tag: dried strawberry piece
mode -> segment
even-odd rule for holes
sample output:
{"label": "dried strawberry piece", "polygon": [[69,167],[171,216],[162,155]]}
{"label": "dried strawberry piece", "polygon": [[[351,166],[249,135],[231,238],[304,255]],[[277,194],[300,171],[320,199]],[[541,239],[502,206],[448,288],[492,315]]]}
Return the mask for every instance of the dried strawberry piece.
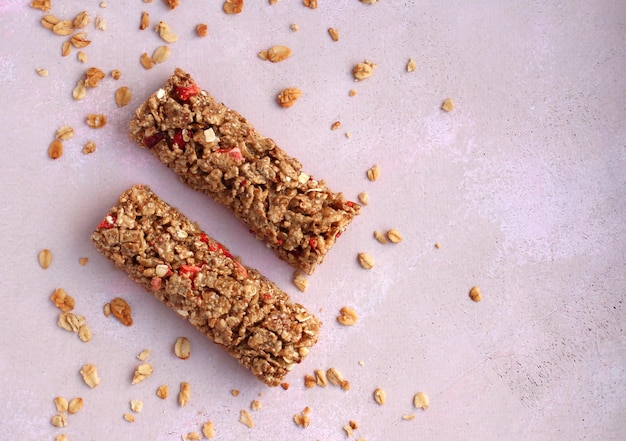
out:
{"label": "dried strawberry piece", "polygon": [[178,271],[181,276],[187,274],[191,275],[189,276],[192,277],[196,275],[201,269],[200,267],[189,265],[181,265],[179,271]]}
{"label": "dried strawberry piece", "polygon": [[225,153],[232,157],[236,162],[244,161],[243,160],[243,155],[239,147],[235,146],[237,147],[235,147],[231,149],[219,149],[214,152],[219,153]]}
{"label": "dried strawberry piece", "polygon": [[174,90],[178,98],[183,101],[187,100],[192,96],[199,94],[201,91],[200,87],[193,83],[187,86],[180,86],[175,88]]}
{"label": "dried strawberry piece", "polygon": [[209,244],[209,240],[207,235],[205,233],[201,233],[200,236],[200,241],[203,242],[208,245]]}
{"label": "dried strawberry piece", "polygon": [[353,207],[357,204],[354,203],[356,202],[348,201],[346,203],[347,206],[352,208]]}
{"label": "dried strawberry piece", "polygon": [[163,132],[158,132],[154,134],[143,138],[142,143],[145,147],[150,148],[152,148],[162,140],[166,138],[166,134]]}
{"label": "dried strawberry piece", "polygon": [[315,238],[311,237],[309,240],[309,244],[311,249],[314,251],[316,250],[317,246],[317,242]]}
{"label": "dried strawberry piece", "polygon": [[160,289],[162,284],[162,280],[160,277],[156,277],[156,276],[152,278],[150,284],[152,290],[156,291]]}
{"label": "dried strawberry piece", "polygon": [[178,130],[174,135],[173,140],[172,140],[176,145],[182,149],[186,144],[183,138],[183,135],[182,130]]}
{"label": "dried strawberry piece", "polygon": [[111,216],[107,216],[99,223],[97,228],[100,229],[110,229],[114,227],[114,224],[116,220],[116,217]]}

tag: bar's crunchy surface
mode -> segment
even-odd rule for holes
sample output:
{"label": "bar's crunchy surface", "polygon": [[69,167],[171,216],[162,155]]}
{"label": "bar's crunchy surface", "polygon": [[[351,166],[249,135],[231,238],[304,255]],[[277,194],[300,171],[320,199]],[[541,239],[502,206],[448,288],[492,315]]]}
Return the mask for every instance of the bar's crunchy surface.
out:
{"label": "bar's crunchy surface", "polygon": [[189,186],[210,196],[233,211],[236,216],[247,224],[259,239],[264,240],[283,260],[310,275],[361,208],[358,204],[345,200],[342,194],[330,191],[323,181],[315,180],[301,170],[301,163],[289,156],[270,139],[258,134],[250,123],[238,113],[217,102],[209,93],[201,89],[188,74],[177,68],[165,85],[146,100],[137,110],[130,124],[130,136],[138,144],[149,149],[163,163],[174,170]]}
{"label": "bar's crunchy surface", "polygon": [[137,185],[126,191],[93,233],[92,239],[97,249],[157,298],[175,310],[214,342],[221,345],[263,382],[271,386],[278,385],[291,368],[303,359],[317,340],[320,324],[318,319],[307,312],[303,306],[290,302],[288,295],[254,269],[243,266],[220,244],[201,231],[198,226],[161,199],[146,186]]}

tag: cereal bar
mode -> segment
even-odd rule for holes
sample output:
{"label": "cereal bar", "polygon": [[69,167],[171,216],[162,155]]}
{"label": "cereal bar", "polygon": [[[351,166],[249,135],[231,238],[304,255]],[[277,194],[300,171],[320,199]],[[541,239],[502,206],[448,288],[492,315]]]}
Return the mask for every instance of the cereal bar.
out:
{"label": "cereal bar", "polygon": [[289,296],[256,270],[245,266],[232,256],[226,248],[203,232],[198,226],[161,199],[146,186],[137,185],[123,193],[116,204],[99,224],[92,236],[96,248],[131,278],[193,325],[214,342],[222,346],[243,365],[262,381],[271,386],[279,385],[290,369],[304,358],[316,342],[321,323],[316,317],[308,313],[302,305],[290,302]]}
{"label": "cereal bar", "polygon": [[149,97],[136,111],[130,123],[130,136],[137,144],[148,149],[163,163],[175,171],[185,183],[194,189],[210,196],[230,209],[238,218],[247,224],[256,237],[264,241],[284,260],[294,267],[311,275],[347,226],[360,211],[360,205],[344,199],[343,193],[333,193],[322,180],[318,181],[301,170],[302,166],[298,160],[289,156],[270,139],[260,135],[248,121],[235,111],[218,102],[206,91],[201,89],[187,73],[177,68],[164,86]]}

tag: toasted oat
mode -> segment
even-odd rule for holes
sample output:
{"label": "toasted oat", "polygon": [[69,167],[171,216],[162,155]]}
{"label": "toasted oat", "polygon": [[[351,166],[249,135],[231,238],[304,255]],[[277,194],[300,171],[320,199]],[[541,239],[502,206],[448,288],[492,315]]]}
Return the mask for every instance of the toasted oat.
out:
{"label": "toasted oat", "polygon": [[337,41],[339,40],[339,33],[337,29],[331,27],[331,28],[328,29],[328,32],[332,40],[336,42]]}
{"label": "toasted oat", "polygon": [[350,326],[354,325],[357,321],[358,317],[355,311],[351,308],[345,306],[340,309],[340,313],[337,317],[337,321],[341,324],[345,326]]}
{"label": "toasted oat", "polygon": [[275,5],[274,4],[278,3],[279,0],[269,0],[269,4],[271,5]]}
{"label": "toasted oat", "polygon": [[355,89],[351,89],[348,94],[351,98],[352,97],[356,96],[357,92]]}
{"label": "toasted oat", "polygon": [[83,11],[79,13],[78,13],[73,20],[73,27],[77,29],[81,29],[86,27],[89,23],[90,21],[90,17],[87,11]]}
{"label": "toasted oat", "polygon": [[358,262],[362,268],[368,270],[374,267],[374,260],[372,256],[366,253],[361,252],[363,253],[358,253],[357,258],[358,258]]}
{"label": "toasted oat", "polygon": [[93,364],[86,364],[81,368],[80,373],[84,381],[89,387],[94,388],[99,385],[100,379],[98,376],[97,369]]}
{"label": "toasted oat", "polygon": [[150,24],[150,16],[148,12],[146,11],[142,11],[139,29],[141,30],[145,30]]}
{"label": "toasted oat", "polygon": [[[97,146],[96,146],[95,142],[91,141],[89,141],[83,146],[82,153],[85,154],[90,154],[94,152],[95,152]],[[80,264],[84,266],[87,262],[86,258],[81,258],[79,261]]]}
{"label": "toasted oat", "polygon": [[406,71],[409,72],[414,72],[416,68],[416,63],[413,59],[409,59],[406,66]]}
{"label": "toasted oat", "polygon": [[215,434],[214,426],[212,422],[208,421],[203,424],[201,431],[205,438],[210,439],[214,438]]}
{"label": "toasted oat", "polygon": [[326,375],[328,381],[333,385],[341,387],[344,381],[345,381],[340,371],[339,371],[335,368],[331,368],[327,370]]}
{"label": "toasted oat", "polygon": [[376,163],[375,165],[368,169],[366,173],[368,180],[372,181],[376,181],[379,178],[380,174],[380,169],[379,167]]}
{"label": "toasted oat", "polygon": [[406,414],[402,416],[402,418],[403,420],[408,421],[413,420],[415,418],[415,414]]}
{"label": "toasted oat", "polygon": [[111,312],[120,322],[126,326],[132,326],[133,322],[130,305],[123,299],[119,297],[115,297],[110,303]]}
{"label": "toasted oat", "polygon": [[52,253],[47,249],[42,249],[38,254],[38,260],[39,264],[42,269],[46,269],[50,266],[52,259]]}
{"label": "toasted oat", "polygon": [[51,14],[47,14],[42,17],[41,22],[42,26],[48,30],[52,30],[55,25],[61,21],[60,19],[55,16]]}
{"label": "toasted oat", "polygon": [[266,51],[266,59],[273,63],[281,62],[285,60],[291,56],[291,49],[286,46],[278,45],[272,47]]}
{"label": "toasted oat", "polygon": [[314,374],[315,382],[318,386],[323,387],[327,387],[328,383],[327,379],[326,374],[323,370],[319,369],[314,371]]}
{"label": "toasted oat", "polygon": [[140,361],[146,361],[148,358],[151,352],[149,349],[144,349],[138,354],[136,358]]}
{"label": "toasted oat", "polygon": [[336,130],[341,127],[341,122],[339,121],[334,121],[331,126],[331,130]]}
{"label": "toasted oat", "polygon": [[117,89],[115,95],[115,99],[118,106],[119,107],[123,107],[127,105],[130,101],[132,97],[132,95],[131,91],[128,87],[124,86]]}
{"label": "toasted oat", "polygon": [[78,333],[80,327],[84,325],[86,320],[84,316],[74,314],[70,312],[61,312],[58,319],[57,324],[59,327],[69,332]]}
{"label": "toasted oat", "polygon": [[168,24],[164,21],[160,21],[155,28],[155,31],[160,35],[161,39],[168,43],[173,43],[178,40],[178,36],[172,32]]}
{"label": "toasted oat", "polygon": [[129,404],[132,411],[136,413],[140,413],[142,410],[143,406],[143,402],[139,400],[130,400]]}
{"label": "toasted oat", "polygon": [[166,399],[169,393],[169,386],[167,385],[161,385],[157,388],[156,393],[156,395],[161,399]]}
{"label": "toasted oat", "polygon": [[202,438],[201,437],[200,433],[196,432],[188,432],[183,438],[184,440],[189,441],[198,441]]}
{"label": "toasted oat", "polygon": [[296,100],[299,99],[302,94],[301,90],[297,88],[286,88],[281,91],[277,98],[279,105],[284,108],[288,108],[295,104]]}
{"label": "toasted oat", "polygon": [[74,31],[72,22],[68,20],[61,20],[55,24],[52,28],[53,33],[57,35],[63,36],[67,36],[71,35]]}
{"label": "toasted oat", "polygon": [[190,355],[190,344],[189,340],[185,337],[179,337],[176,341],[174,347],[174,352],[177,357],[184,360],[188,359]]}
{"label": "toasted oat", "polygon": [[165,4],[172,10],[179,6],[179,0],[164,0]]}
{"label": "toasted oat", "polygon": [[91,43],[91,41],[87,39],[87,33],[85,32],[81,32],[73,35],[70,39],[70,43],[76,48],[83,48],[87,46]]}
{"label": "toasted oat", "polygon": [[153,366],[149,363],[143,363],[136,368],[134,372],[131,384],[136,384],[142,381],[151,376],[153,372]]}
{"label": "toasted oat", "polygon": [[358,198],[361,204],[364,205],[368,205],[369,203],[369,194],[365,192],[362,192],[358,194]]}
{"label": "toasted oat", "polygon": [[111,314],[111,307],[110,303],[106,303],[103,307],[103,314],[106,316],[104,317],[109,317]]}
{"label": "toasted oat", "polygon": [[290,29],[295,32],[299,31],[299,26],[295,23],[294,23],[290,25]]}
{"label": "toasted oat", "polygon": [[386,401],[386,392],[381,388],[376,388],[373,393],[373,396],[376,403],[380,405],[384,405]]}
{"label": "toasted oat", "polygon": [[240,416],[239,421],[243,424],[250,428],[254,428],[254,423],[251,416],[246,410],[242,409],[240,412]]}
{"label": "toasted oat", "polygon": [[284,382],[280,384],[281,388],[284,390],[288,390],[290,386],[290,383],[286,382]]}
{"label": "toasted oat", "polygon": [[49,146],[48,151],[48,155],[51,159],[55,160],[61,157],[63,153],[63,143],[59,140],[54,139]]}
{"label": "toasted oat", "polygon": [[68,410],[69,414],[75,414],[82,410],[83,406],[83,400],[81,397],[77,397],[71,399],[68,404]]}
{"label": "toasted oat", "polygon": [[134,423],[135,421],[135,419],[133,415],[129,413],[124,413],[123,417],[124,419],[125,420],[130,423]]}
{"label": "toasted oat", "polygon": [[298,426],[304,428],[308,427],[310,424],[310,418],[305,413],[294,414],[293,419],[294,423]]}
{"label": "toasted oat", "polygon": [[70,40],[69,40],[62,42],[61,50],[62,48],[61,55],[64,57],[68,56],[71,52],[72,45]]}
{"label": "toasted oat", "polygon": [[237,397],[240,393],[241,392],[237,389],[231,389],[231,394],[233,397]]}
{"label": "toasted oat", "polygon": [[101,69],[94,67],[90,67],[85,73],[85,86],[88,87],[93,88],[97,87],[100,81],[105,78],[105,73]]}
{"label": "toasted oat", "polygon": [[267,50],[261,50],[257,55],[259,58],[265,61],[267,60],[267,56],[268,52]]}
{"label": "toasted oat", "polygon": [[86,95],[86,87],[83,79],[80,79],[77,84],[73,90],[72,95],[75,100],[82,100]]}
{"label": "toasted oat", "polygon": [[90,328],[85,324],[84,324],[79,327],[78,332],[78,336],[81,341],[85,342],[89,342],[92,338],[92,333]]}
{"label": "toasted oat", "polygon": [[107,27],[107,25],[106,20],[102,19],[101,16],[97,16],[95,22],[96,29],[103,31],[106,31]]}
{"label": "toasted oat", "polygon": [[474,286],[470,289],[469,294],[469,296],[474,302],[478,302],[482,300],[482,295],[479,287],[475,286]]}
{"label": "toasted oat", "polygon": [[60,428],[65,427],[67,427],[67,420],[66,415],[62,414],[56,414],[58,415],[54,415],[51,419],[51,424],[56,427]]}
{"label": "toasted oat", "polygon": [[79,62],[84,63],[87,61],[87,57],[86,53],[82,51],[78,51],[77,56],[77,58]]}
{"label": "toasted oat", "polygon": [[316,0],[303,0],[303,5],[311,9],[316,9],[318,6],[318,1]]}
{"label": "toasted oat", "polygon": [[153,66],[153,61],[151,57],[146,53],[143,53],[140,58],[140,62],[142,66],[146,69],[151,69]]}
{"label": "toasted oat", "polygon": [[37,9],[41,10],[45,12],[49,11],[51,8],[51,0],[32,0],[30,4],[31,7]]}
{"label": "toasted oat", "polygon": [[345,430],[346,435],[348,438],[352,438],[353,436],[353,430],[351,426],[349,425],[347,425],[343,427],[344,432]]}
{"label": "toasted oat", "polygon": [[152,57],[152,61],[157,64],[160,64],[166,61],[169,57],[171,53],[170,47],[166,46],[159,46],[161,47],[157,47],[153,53]]}
{"label": "toasted oat", "polygon": [[250,405],[251,410],[256,411],[260,409],[261,409],[262,406],[260,401],[258,400],[253,400]]}
{"label": "toasted oat", "polygon": [[398,230],[394,229],[391,229],[387,231],[386,235],[388,240],[393,243],[398,243],[402,242],[403,238],[401,234]]}
{"label": "toasted oat", "polygon": [[101,128],[105,126],[107,122],[106,116],[102,114],[88,114],[86,120],[87,125],[88,125],[93,128]]}
{"label": "toasted oat", "polygon": [[42,68],[37,68],[36,71],[37,74],[42,77],[46,77],[50,74],[49,73],[48,69]]}
{"label": "toasted oat", "polygon": [[353,69],[353,75],[356,81],[360,81],[370,77],[372,75],[376,66],[377,65],[366,59],[365,61],[356,65]]}
{"label": "toasted oat", "polygon": [[350,384],[348,380],[344,380],[341,384],[340,386],[342,390],[347,391],[350,389]]}
{"label": "toasted oat", "polygon": [[223,9],[226,14],[238,14],[242,12],[244,5],[244,4],[243,0],[225,0],[223,4]]}
{"label": "toasted oat", "polygon": [[310,388],[315,387],[316,383],[316,380],[314,376],[309,374],[306,374],[304,377],[304,384],[306,388]]}
{"label": "toasted oat", "polygon": [[88,262],[88,258],[86,257],[83,257],[79,258],[79,263],[81,266],[85,266]]}
{"label": "toasted oat", "polygon": [[294,273],[293,280],[293,284],[302,292],[303,292],[308,288],[309,284],[309,282],[305,274],[300,271],[296,270]]}
{"label": "toasted oat", "polygon": [[57,130],[55,134],[55,138],[59,140],[66,140],[71,139],[74,135],[74,131],[72,127],[66,125],[61,127]]}
{"label": "toasted oat", "polygon": [[419,392],[415,394],[413,401],[414,405],[416,408],[420,408],[424,410],[428,409],[429,405],[429,400],[428,396],[424,393],[423,392]]}
{"label": "toasted oat", "polygon": [[64,413],[68,411],[68,401],[64,397],[58,396],[56,397],[55,397],[53,401],[55,405],[56,410],[60,413]]}
{"label": "toasted oat", "polygon": [[181,382],[180,387],[178,398],[178,402],[181,407],[184,407],[188,402],[190,398],[191,388],[189,383],[185,382]]}
{"label": "toasted oat", "polygon": [[196,34],[200,37],[206,37],[208,34],[208,28],[207,24],[203,23],[201,23],[196,26]]}
{"label": "toasted oat", "polygon": [[60,434],[55,437],[55,441],[68,441],[67,435],[63,434]]}
{"label": "toasted oat", "polygon": [[454,108],[455,106],[453,101],[451,98],[447,98],[442,102],[441,109],[447,112],[451,112]]}
{"label": "toasted oat", "polygon": [[349,420],[349,425],[353,430],[357,430],[359,426],[358,427],[358,423],[354,420]]}

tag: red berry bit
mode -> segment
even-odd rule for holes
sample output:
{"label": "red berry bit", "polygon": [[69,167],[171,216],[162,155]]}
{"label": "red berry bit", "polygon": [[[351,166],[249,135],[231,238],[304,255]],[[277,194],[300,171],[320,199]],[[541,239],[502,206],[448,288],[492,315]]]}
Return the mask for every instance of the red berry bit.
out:
{"label": "red berry bit", "polygon": [[199,94],[201,91],[200,87],[193,83],[189,84],[191,85],[185,86],[179,86],[174,89],[176,95],[180,100],[185,101],[189,99],[192,96]]}
{"label": "red berry bit", "polygon": [[181,130],[177,130],[172,139],[173,143],[177,145],[178,147],[182,149],[185,147],[186,143],[183,138],[183,131]]}
{"label": "red berry bit", "polygon": [[219,149],[214,152],[217,153],[225,153],[227,154],[237,162],[240,162],[244,160],[243,154],[242,153],[239,147],[235,146],[237,147],[235,147],[231,149]]}
{"label": "red berry bit", "polygon": [[311,250],[315,251],[317,247],[317,240],[314,238],[312,236],[309,240],[309,243]]}
{"label": "red berry bit", "polygon": [[114,227],[114,224],[116,220],[116,217],[112,216],[106,216],[98,225],[97,229],[110,229]]}
{"label": "red berry bit", "polygon": [[149,148],[153,148],[156,145],[162,140],[166,138],[166,134],[163,132],[158,132],[154,134],[143,138],[142,143],[145,147]]}

